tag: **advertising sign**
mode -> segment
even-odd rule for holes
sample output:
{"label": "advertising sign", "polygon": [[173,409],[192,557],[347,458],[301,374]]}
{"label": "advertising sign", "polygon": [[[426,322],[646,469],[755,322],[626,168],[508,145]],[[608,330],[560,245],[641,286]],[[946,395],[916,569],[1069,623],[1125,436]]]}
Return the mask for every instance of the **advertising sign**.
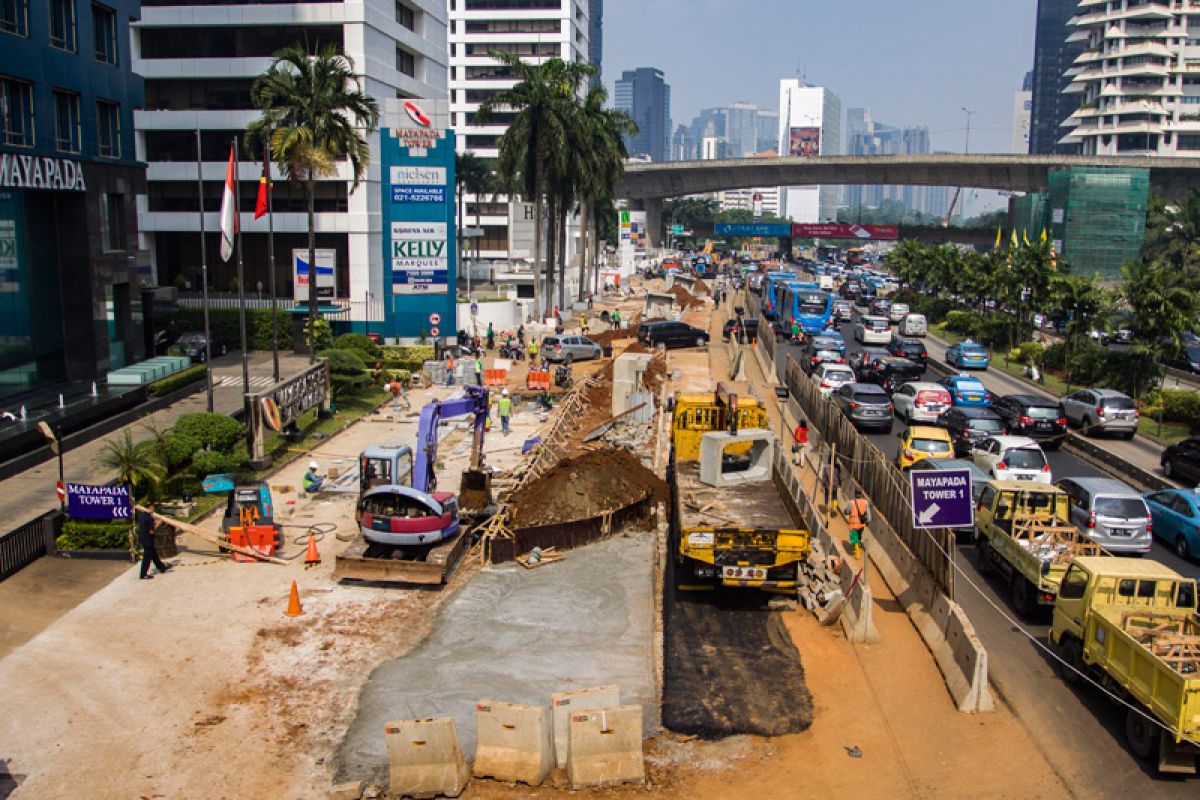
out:
{"label": "advertising sign", "polygon": [[516,201],[510,201],[509,206],[509,223],[508,227],[509,253],[512,258],[531,258],[535,249],[535,204]]}
{"label": "advertising sign", "polygon": [[715,236],[744,237],[773,237],[786,238],[792,235],[792,226],[787,223],[716,223],[715,228]]}
{"label": "advertising sign", "polygon": [[[317,271],[317,300],[336,298],[336,253],[335,249],[319,248],[315,250]],[[293,259],[294,297],[297,302],[307,302],[309,298],[309,252],[307,248],[298,248],[293,250]]]}
{"label": "advertising sign", "polygon": [[820,139],[821,129],[817,127],[791,127],[789,134],[789,156],[814,157],[820,155]]}
{"label": "advertising sign", "polygon": [[128,486],[99,486],[69,483],[66,485],[67,493],[68,515],[73,518],[102,519],[100,520],[131,519],[132,509]]}
{"label": "advertising sign", "polygon": [[792,236],[798,238],[821,238],[844,239],[882,240],[899,240],[899,233],[898,226],[890,225],[860,225],[825,223],[815,223],[813,224],[792,224]]}
{"label": "advertising sign", "polygon": [[393,203],[446,203],[447,169],[442,167],[408,166],[392,166],[390,170],[390,179]]}
{"label": "advertising sign", "polygon": [[913,470],[910,474],[912,521],[914,528],[969,527],[974,525],[974,507],[971,482],[971,473],[967,470]]}
{"label": "advertising sign", "polygon": [[393,294],[446,294],[448,290],[449,248],[447,222],[409,222],[393,221],[391,225],[390,250],[392,273]]}

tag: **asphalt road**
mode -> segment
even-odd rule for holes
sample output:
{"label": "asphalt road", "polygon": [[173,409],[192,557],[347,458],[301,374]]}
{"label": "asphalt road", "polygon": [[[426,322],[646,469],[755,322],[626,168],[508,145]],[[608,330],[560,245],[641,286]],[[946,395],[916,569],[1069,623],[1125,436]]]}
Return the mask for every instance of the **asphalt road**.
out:
{"label": "asphalt road", "polygon": [[[1048,619],[1020,620],[1007,601],[1007,590],[998,580],[982,578],[975,566],[973,545],[963,541],[955,558],[961,571],[956,582],[956,599],[967,613],[989,653],[990,678],[998,691],[1043,745],[1051,761],[1080,796],[1137,796],[1141,798],[1195,798],[1200,778],[1183,779],[1158,776],[1153,766],[1139,761],[1123,746],[1124,711],[1094,688],[1074,690],[1061,680],[1051,659],[1036,643],[1046,643]],[[1054,478],[1106,475],[1102,470],[1064,450],[1047,452]],[[1106,441],[1102,444],[1140,464],[1156,469],[1158,452],[1142,441]],[[1183,561],[1157,540],[1149,557],[1164,563],[1184,575],[1200,578],[1200,563]],[[976,373],[995,395],[1030,391],[1026,385],[995,370]],[[897,420],[889,432],[864,434],[891,459],[899,449],[896,434],[906,426]],[[849,355],[862,348],[853,340],[853,324],[841,324]],[[930,337],[925,340],[931,358],[940,359],[945,349]],[[794,356],[796,348],[780,342],[776,347]],[[937,377],[927,371],[925,379],[935,381]]]}

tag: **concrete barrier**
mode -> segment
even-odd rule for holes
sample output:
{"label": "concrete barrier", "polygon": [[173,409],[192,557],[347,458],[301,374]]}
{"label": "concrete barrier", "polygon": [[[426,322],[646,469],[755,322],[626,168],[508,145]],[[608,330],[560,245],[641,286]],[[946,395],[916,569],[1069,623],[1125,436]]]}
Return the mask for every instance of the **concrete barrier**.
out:
{"label": "concrete barrier", "polygon": [[630,782],[641,783],[645,781],[645,767],[642,749],[642,706],[630,705],[574,713],[569,717],[567,770],[572,789],[603,786]]}
{"label": "concrete barrier", "polygon": [[545,707],[481,700],[476,705],[477,746],[473,769],[474,777],[488,777],[507,782],[540,785],[555,765],[554,746],[551,723]]}
{"label": "concrete barrier", "polygon": [[385,734],[389,763],[389,792],[393,795],[423,798],[441,795],[456,797],[464,790],[471,774],[462,753],[453,718],[446,717],[417,720],[405,720],[385,723]]}
{"label": "concrete barrier", "polygon": [[614,707],[620,705],[619,687],[615,685],[605,685],[597,687],[551,694],[553,725],[553,736],[556,758],[556,765],[560,768],[566,768],[569,745],[568,731],[570,716],[575,713],[601,708]]}

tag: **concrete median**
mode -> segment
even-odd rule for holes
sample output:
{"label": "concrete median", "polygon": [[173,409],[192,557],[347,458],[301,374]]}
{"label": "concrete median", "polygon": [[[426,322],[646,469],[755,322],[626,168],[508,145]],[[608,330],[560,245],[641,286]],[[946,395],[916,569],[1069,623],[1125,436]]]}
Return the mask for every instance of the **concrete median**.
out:
{"label": "concrete median", "polygon": [[560,768],[566,768],[569,745],[569,722],[572,714],[591,710],[618,706],[620,702],[620,691],[617,685],[606,685],[597,687],[551,694],[553,731],[556,765]]}
{"label": "concrete median", "polygon": [[453,718],[445,718],[393,721],[386,723],[385,732],[389,764],[389,793],[398,796],[431,797],[438,795],[457,797],[465,788],[470,776],[470,771],[463,756]]}
{"label": "concrete median", "polygon": [[645,779],[645,767],[642,749],[642,708],[639,704],[573,713],[569,718],[567,771],[572,789],[606,786],[624,783],[643,783]]}
{"label": "concrete median", "polygon": [[477,746],[473,769],[474,777],[488,777],[507,782],[540,785],[555,765],[554,746],[549,714],[543,707],[482,700],[476,705],[476,724]]}

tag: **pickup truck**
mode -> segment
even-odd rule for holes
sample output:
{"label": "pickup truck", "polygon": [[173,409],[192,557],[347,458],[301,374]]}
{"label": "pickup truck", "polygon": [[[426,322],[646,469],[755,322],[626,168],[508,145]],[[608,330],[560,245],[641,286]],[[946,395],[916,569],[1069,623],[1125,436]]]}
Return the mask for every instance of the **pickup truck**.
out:
{"label": "pickup truck", "polygon": [[976,553],[981,574],[997,572],[1008,582],[1012,606],[1023,616],[1031,616],[1040,610],[1049,610],[1054,604],[1060,582],[1073,558],[1083,555],[1101,555],[1101,549],[1069,521],[1068,495],[1055,486],[1015,480],[995,481],[989,481],[979,497],[976,513]]}
{"label": "pickup truck", "polygon": [[1200,617],[1197,613],[1197,587],[1195,579],[1184,578],[1164,564],[1147,560],[1081,557],[1072,562],[1059,587],[1049,638],[1062,660],[1060,672],[1067,683],[1077,684],[1087,675],[1131,705],[1126,714],[1125,735],[1130,750],[1142,760],[1157,756],[1159,771],[1195,775],[1200,738]]}

